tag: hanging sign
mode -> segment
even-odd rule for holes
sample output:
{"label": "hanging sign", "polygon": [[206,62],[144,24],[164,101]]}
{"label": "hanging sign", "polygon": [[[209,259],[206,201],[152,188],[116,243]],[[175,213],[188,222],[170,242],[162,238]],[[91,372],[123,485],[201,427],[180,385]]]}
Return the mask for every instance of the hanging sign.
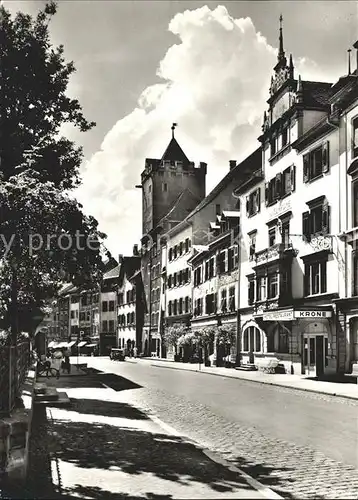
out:
{"label": "hanging sign", "polygon": [[290,310],[276,311],[272,311],[264,312],[263,315],[263,321],[292,321],[294,318],[294,314],[293,309],[288,309]]}

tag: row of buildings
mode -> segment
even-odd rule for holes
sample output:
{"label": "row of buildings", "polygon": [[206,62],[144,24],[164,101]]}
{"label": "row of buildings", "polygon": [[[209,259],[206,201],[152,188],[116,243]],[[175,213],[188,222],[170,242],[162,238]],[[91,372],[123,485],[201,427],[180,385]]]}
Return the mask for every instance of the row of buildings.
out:
{"label": "row of buildings", "polygon": [[[205,196],[206,163],[195,164],[189,160],[175,138],[173,124],[170,142],[161,159],[146,159],[140,186],[143,200],[142,237],[138,256],[123,258],[126,263],[136,258],[136,267],[119,280],[115,277],[117,291],[109,291],[114,302],[111,319],[111,342],[121,346],[132,339],[145,354],[167,355],[162,336],[172,325],[182,325],[194,333],[210,328],[214,332],[226,327],[236,333],[229,350],[232,363],[266,364],[273,357],[278,358],[287,372],[315,375],[350,371],[358,361],[358,69],[350,70],[335,83],[306,81],[296,75],[292,57],[286,58],[281,25],[277,60],[272,78],[257,149],[240,163],[230,160],[228,172],[212,192]],[[99,337],[107,333],[102,298],[97,304]],[[140,289],[135,301],[123,301],[123,285]],[[220,346],[214,341],[212,351],[214,362],[219,356]],[[131,303],[134,308],[131,323],[136,334],[130,333],[128,325]]]}

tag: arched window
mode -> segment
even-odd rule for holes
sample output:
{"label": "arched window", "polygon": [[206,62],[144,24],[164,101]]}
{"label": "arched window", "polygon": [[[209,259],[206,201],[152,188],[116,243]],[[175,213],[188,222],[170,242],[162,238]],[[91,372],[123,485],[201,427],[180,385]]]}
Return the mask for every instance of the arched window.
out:
{"label": "arched window", "polygon": [[254,326],[250,326],[245,329],[243,333],[243,352],[261,352],[262,350],[261,332],[258,328]]}

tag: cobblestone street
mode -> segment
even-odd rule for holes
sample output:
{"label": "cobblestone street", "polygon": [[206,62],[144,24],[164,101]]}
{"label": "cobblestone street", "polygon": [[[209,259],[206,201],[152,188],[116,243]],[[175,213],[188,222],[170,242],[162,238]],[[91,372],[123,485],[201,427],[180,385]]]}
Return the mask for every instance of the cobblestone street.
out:
{"label": "cobblestone street", "polygon": [[[49,379],[47,383],[58,388],[65,388],[71,399],[71,406],[67,408],[47,407],[47,425],[41,408],[36,409],[31,455],[31,476],[33,480],[28,489],[27,498],[57,498],[65,500],[71,498],[104,499],[131,498],[136,499],[205,498],[264,498],[261,492],[251,486],[240,473],[212,460],[194,443],[174,434],[157,420],[151,418],[134,404],[125,401],[131,393],[141,390],[140,386],[123,377],[103,374],[94,374],[81,377],[63,377],[59,380]],[[115,382],[115,390],[105,386],[107,381],[111,386]]]}
{"label": "cobblestone street", "polygon": [[[123,401],[138,405],[155,414],[182,433],[221,455],[264,484],[286,498],[358,498],[358,475],[357,414],[358,402],[341,398],[295,391],[206,375],[154,367],[144,363],[115,363],[108,360],[91,358],[91,363],[99,369],[115,372],[143,386],[137,390],[123,392]],[[116,390],[119,378],[113,375],[105,374],[106,384]]]}

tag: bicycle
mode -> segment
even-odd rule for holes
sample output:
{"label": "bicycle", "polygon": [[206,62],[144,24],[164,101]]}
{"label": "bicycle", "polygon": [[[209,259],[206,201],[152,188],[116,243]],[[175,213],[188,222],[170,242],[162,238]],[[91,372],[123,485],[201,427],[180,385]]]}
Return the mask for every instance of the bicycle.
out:
{"label": "bicycle", "polygon": [[43,363],[39,363],[37,369],[37,375],[40,376],[44,376],[47,378],[54,377],[59,378],[60,376],[60,371],[53,367],[51,367],[51,363],[47,361]]}

